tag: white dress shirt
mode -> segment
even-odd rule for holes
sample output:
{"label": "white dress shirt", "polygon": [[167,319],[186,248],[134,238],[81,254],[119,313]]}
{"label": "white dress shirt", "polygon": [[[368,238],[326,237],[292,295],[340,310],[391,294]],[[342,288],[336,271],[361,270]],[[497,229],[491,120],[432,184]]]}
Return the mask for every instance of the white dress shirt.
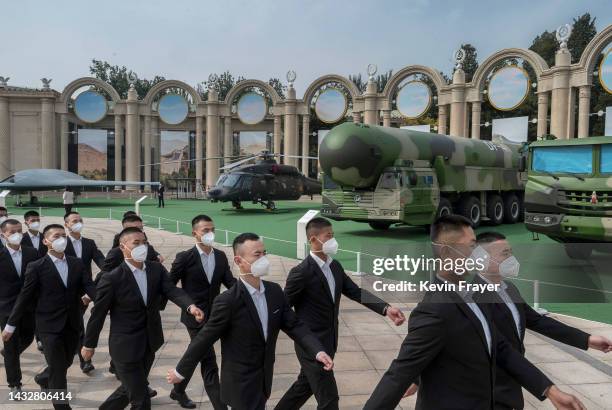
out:
{"label": "white dress shirt", "polygon": [[35,249],[39,249],[40,241],[40,233],[38,233],[35,235],[33,235],[28,229],[27,234],[28,234]]}
{"label": "white dress shirt", "polygon": [[132,272],[136,281],[145,305],[147,304],[147,287],[146,266],[143,262],[142,270],[132,265],[129,261],[125,261],[128,266]]}
{"label": "white dress shirt", "polygon": [[74,193],[70,191],[64,191],[63,196],[62,194],[63,200],[63,204],[67,205],[68,204],[73,204],[74,202]]}
{"label": "white dress shirt", "polygon": [[19,276],[21,277],[22,259],[22,253],[21,246],[18,250],[14,250],[12,247],[8,246],[6,248],[8,249],[14,265]]}
{"label": "white dress shirt", "polygon": [[329,287],[331,293],[332,301],[334,301],[335,289],[335,280],[332,272],[330,266],[332,259],[329,255],[325,261],[318,257],[314,252],[310,251],[310,254],[322,271],[328,283]]}
{"label": "white dress shirt", "polygon": [[54,256],[50,254],[48,254],[55,266],[60,275],[60,276],[65,287],[67,287],[68,273],[68,265],[66,260],[65,255],[61,259]]}
{"label": "white dress shirt", "polygon": [[[514,320],[517,331],[519,338],[521,333],[520,322],[520,315],[518,309],[508,293],[507,292],[508,285],[502,280],[496,288],[497,293],[506,305],[510,311]],[[484,275],[479,275],[485,282],[490,283],[494,283],[487,279]]]}
{"label": "white dress shirt", "polygon": [[82,258],[82,238],[77,239],[70,235],[68,235],[68,237],[71,241],[76,255],[78,258]]}
{"label": "white dress shirt", "polygon": [[268,324],[268,314],[267,303],[265,295],[265,289],[263,281],[260,280],[260,284],[259,289],[255,288],[241,278],[240,279],[247,289],[252,299],[257,311],[262,327],[265,341],[267,340]]}
{"label": "white dress shirt", "polygon": [[215,263],[214,251],[212,248],[208,254],[202,250],[200,246],[196,245],[196,247],[200,255],[201,262],[207,278],[209,283],[212,283],[213,273],[214,275]]}

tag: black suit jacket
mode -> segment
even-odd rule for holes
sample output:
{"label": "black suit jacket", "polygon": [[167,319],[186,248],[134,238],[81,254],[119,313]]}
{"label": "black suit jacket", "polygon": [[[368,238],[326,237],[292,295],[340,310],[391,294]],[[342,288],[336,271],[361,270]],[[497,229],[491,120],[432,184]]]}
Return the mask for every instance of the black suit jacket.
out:
{"label": "black suit jacket", "polygon": [[[47,246],[44,245],[43,242],[42,232],[39,232],[39,236],[40,238],[39,243],[39,247],[34,249],[38,250],[37,251],[39,255],[39,257],[43,257],[47,254],[48,250]],[[21,243],[22,246],[31,247],[29,248],[34,248],[34,246],[28,232],[26,231],[23,235]]]}
{"label": "black suit jacket", "polygon": [[81,297],[86,293],[92,300],[95,298],[96,290],[91,278],[87,273],[80,259],[69,256],[65,256],[68,266],[68,273],[67,286],[65,286],[51,258],[48,255],[28,264],[25,273],[24,284],[15,303],[12,313],[8,320],[8,324],[15,325],[34,303],[37,330],[42,333],[60,333],[66,325],[70,325],[73,329],[77,330],[81,329],[81,308],[82,304]]}
{"label": "black suit jacket", "polygon": [[268,311],[267,341],[264,337],[261,322],[250,294],[242,281],[237,281],[230,289],[215,298],[210,317],[207,322],[192,341],[175,369],[183,376],[190,376],[205,353],[217,340],[221,339],[221,398],[224,403],[234,408],[250,408],[263,397],[267,399],[271,392],[276,343],[279,331],[282,330],[301,345],[314,358],[318,352],[325,350],[317,339],[299,319],[291,309],[280,286],[272,282],[264,281],[265,293]]}
{"label": "black suit jacket", "polygon": [[[291,269],[288,275],[284,291],[286,295],[290,305],[294,307],[297,315],[312,331],[330,354],[334,354],[337,350],[338,338],[338,318],[341,295],[344,295],[355,301],[359,302],[373,311],[382,315],[386,305],[384,301],[357,286],[346,273],[338,261],[332,260],[330,267],[335,280],[335,292],[333,301],[328,282],[319,266],[309,254],[300,264]],[[302,353],[298,346],[297,353]]]}
{"label": "black suit jacket", "polygon": [[95,348],[107,314],[110,310],[110,322],[109,349],[112,359],[121,362],[131,362],[141,360],[144,356],[147,344],[151,352],[155,353],[164,342],[162,325],[159,309],[162,298],[168,298],[183,309],[187,309],[192,303],[191,299],[182,289],[178,288],[170,281],[166,269],[158,262],[146,261],[145,266],[147,281],[147,304],[145,304],[133,273],[125,262],[118,267],[102,276],[97,286],[97,294],[88,323],[83,346]]}
{"label": "black suit jacket", "polygon": [[[561,342],[584,350],[588,349],[588,339],[590,335],[580,330],[566,325],[556,320],[538,313],[526,303],[513,283],[504,281],[507,286],[506,291],[516,307],[520,318],[520,335],[517,331],[516,323],[509,308],[496,292],[487,292],[478,296],[475,295],[475,299],[489,304],[493,320],[497,328],[515,350],[523,354],[525,353],[524,339],[526,328]],[[502,368],[498,367],[495,388],[495,400],[497,404],[519,409],[524,407],[524,403],[521,385]],[[475,282],[486,283],[477,275]]]}
{"label": "black suit jacket", "polygon": [[427,293],[410,315],[407,335],[403,342],[398,355],[382,378],[365,406],[367,410],[394,409],[411,383],[418,381],[419,387],[416,408],[425,410],[460,409],[493,409],[496,365],[503,368],[532,394],[542,400],[544,391],[553,383],[518,352],[495,328],[487,304],[479,306],[486,317],[492,338],[490,355],[487,346],[486,337],[480,322],[467,304],[454,292],[437,291]]}
{"label": "black suit jacket", "polygon": [[[98,249],[97,245],[94,240],[87,238],[81,236],[81,240],[82,254],[81,259],[89,275],[92,275],[92,261],[101,269],[102,269],[105,258],[101,251]],[[67,241],[67,246],[65,250],[65,254],[70,256],[77,257],[74,247],[71,240],[68,236]]]}
{"label": "black suit jacket", "polygon": [[[109,272],[115,269],[121,265],[124,261],[124,256],[119,246],[112,248],[108,253],[102,264],[101,270],[96,277],[95,284],[99,282],[100,278],[105,272]],[[148,251],[146,259],[147,262],[159,262],[158,258],[159,254],[153,247],[152,245],[148,245]]]}
{"label": "black suit jacket", "polygon": [[31,247],[21,247],[22,257],[21,272],[18,273],[12,260],[9,249],[3,246],[0,250],[0,316],[9,316],[12,310],[23,285],[27,266],[32,262],[37,260],[39,256],[37,251]]}
{"label": "black suit jacket", "polygon": [[[190,249],[177,254],[170,271],[170,278],[176,285],[180,280],[182,289],[186,291],[193,301],[200,309],[204,311],[206,319],[209,316],[213,301],[220,292],[221,283],[228,289],[232,287],[236,281],[230,269],[226,254],[222,251],[217,249],[213,249],[215,261],[215,266],[212,278],[212,283],[209,282],[202,265],[200,254],[196,246]],[[192,328],[197,328],[203,326],[204,322],[198,323],[193,316],[184,311],[181,314],[181,322],[186,326]]]}

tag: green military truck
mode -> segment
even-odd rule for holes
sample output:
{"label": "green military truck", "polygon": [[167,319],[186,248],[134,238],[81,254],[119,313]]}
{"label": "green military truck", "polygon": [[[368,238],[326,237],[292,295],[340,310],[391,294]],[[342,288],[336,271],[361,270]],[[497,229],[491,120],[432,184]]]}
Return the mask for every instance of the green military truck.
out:
{"label": "green military truck", "polygon": [[552,137],[530,143],[528,150],[528,179],[525,190],[525,224],[530,231],[544,234],[557,241],[565,243],[566,253],[573,258],[588,258],[595,247],[603,250],[611,248],[612,236],[612,136],[561,140],[557,140]]}
{"label": "green military truck", "polygon": [[387,229],[393,224],[430,225],[437,216],[452,213],[459,213],[469,218],[475,227],[485,219],[494,224],[518,222],[523,216],[523,198],[526,175],[519,170],[524,163],[521,145],[503,141],[484,141],[409,130],[351,123],[344,123],[332,129],[320,143],[319,154],[323,182],[321,214],[335,220],[349,220],[367,222],[373,229]]}

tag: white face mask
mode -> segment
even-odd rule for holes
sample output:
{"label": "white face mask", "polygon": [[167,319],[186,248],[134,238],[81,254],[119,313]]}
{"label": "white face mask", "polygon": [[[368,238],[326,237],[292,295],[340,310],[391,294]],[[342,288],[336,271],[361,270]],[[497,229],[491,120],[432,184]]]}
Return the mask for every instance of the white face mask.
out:
{"label": "white face mask", "polygon": [[322,243],[322,252],[327,255],[334,255],[337,253],[339,245],[336,239],[332,237],[326,241],[322,242],[317,238],[318,241]]}
{"label": "white face mask", "polygon": [[144,244],[137,246],[131,250],[131,259],[136,262],[144,262],[146,259],[148,252],[148,246],[147,244]]}
{"label": "white face mask", "polygon": [[52,242],[52,248],[55,252],[59,253],[63,253],[67,245],[67,241],[65,237],[59,237]]}
{"label": "white face mask", "polygon": [[509,278],[518,277],[519,272],[520,268],[520,264],[515,256],[510,256],[499,264],[499,275],[505,278]]}
{"label": "white face mask", "polygon": [[18,245],[20,244],[23,237],[22,233],[17,232],[12,234],[6,238],[7,242],[12,245]]}
{"label": "white face mask", "polygon": [[83,223],[82,222],[78,222],[69,227],[70,232],[79,233],[82,231],[83,227]]}
{"label": "white face mask", "polygon": [[206,246],[213,246],[215,237],[214,232],[208,232],[201,237],[201,243]]}
{"label": "white face mask", "polygon": [[28,225],[29,229],[33,231],[39,231],[40,227],[40,222],[36,221]]}
{"label": "white face mask", "polygon": [[247,261],[251,266],[251,274],[256,277],[262,277],[268,275],[270,265],[269,261],[265,255],[258,258],[255,262],[251,263]]}
{"label": "white face mask", "polygon": [[1,216],[3,217],[0,217],[0,224],[7,220],[9,218],[5,216]]}

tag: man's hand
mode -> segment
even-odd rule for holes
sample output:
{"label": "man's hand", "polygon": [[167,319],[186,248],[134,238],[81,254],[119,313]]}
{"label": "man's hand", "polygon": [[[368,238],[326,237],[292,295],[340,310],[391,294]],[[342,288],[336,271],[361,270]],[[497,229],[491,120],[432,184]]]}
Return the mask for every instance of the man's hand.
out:
{"label": "man's hand", "polygon": [[405,392],[402,398],[405,398],[414,395],[418,390],[418,385],[414,383],[412,383]]}
{"label": "man's hand", "polygon": [[603,336],[599,336],[591,335],[588,340],[588,344],[589,348],[595,349],[607,353],[612,351],[612,341],[607,338]]}
{"label": "man's hand", "polygon": [[8,332],[7,330],[3,330],[5,331],[2,331],[2,339],[4,342],[8,342],[12,336],[13,334],[13,332]]}
{"label": "man's hand", "polygon": [[564,392],[560,390],[553,384],[546,392],[546,396],[549,398],[556,409],[567,410],[586,410],[586,407],[581,403],[579,399],[572,395]]}
{"label": "man's hand", "polygon": [[197,322],[202,322],[204,319],[204,312],[196,306],[195,305],[191,305],[189,308],[189,313],[194,316]]}
{"label": "man's hand", "polygon": [[163,263],[165,259],[164,258],[160,253],[158,256],[158,258],[157,256],[159,262],[162,263]]}
{"label": "man's hand", "polygon": [[84,306],[88,306],[89,304],[92,300],[86,295],[84,295],[81,299]]}
{"label": "man's hand", "polygon": [[405,317],[402,311],[398,308],[389,306],[386,311],[386,316],[393,321],[396,326],[400,326],[404,323],[406,318]]}
{"label": "man's hand", "polygon": [[81,356],[83,357],[84,361],[90,361],[93,356],[95,352],[95,349],[91,348],[83,347],[81,349]]}
{"label": "man's hand", "polygon": [[166,379],[169,384],[177,384],[184,380],[179,377],[178,377],[174,369],[172,369],[167,372],[167,376]]}
{"label": "man's hand", "polygon": [[319,352],[316,356],[316,360],[322,363],[324,366],[323,365],[324,370],[329,371],[333,369],[333,365],[334,365],[333,361],[330,356],[326,353],[322,351],[323,352]]}

